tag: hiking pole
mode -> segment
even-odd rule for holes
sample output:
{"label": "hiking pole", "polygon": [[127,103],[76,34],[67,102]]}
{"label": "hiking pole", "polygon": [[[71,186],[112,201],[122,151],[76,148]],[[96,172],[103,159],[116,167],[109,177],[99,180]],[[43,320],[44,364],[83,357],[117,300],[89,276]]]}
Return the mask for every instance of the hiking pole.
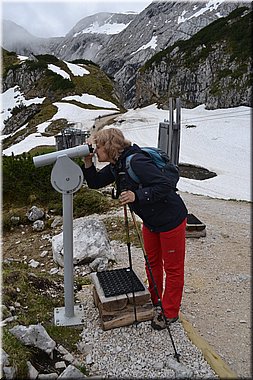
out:
{"label": "hiking pole", "polygon": [[[129,264],[129,268],[131,279],[132,294],[133,298],[134,316],[134,323],[137,327],[138,322],[137,318],[137,314],[135,298],[134,286],[133,279],[132,259],[131,255],[131,251],[130,244],[131,246],[130,240],[129,227],[127,211],[127,206],[125,203],[124,208],[124,217],[126,234],[127,246],[128,250]],[[123,189],[120,191],[126,191],[125,176],[125,172],[120,172],[119,174],[121,182],[122,185],[123,183]]]}
{"label": "hiking pole", "polygon": [[127,243],[128,251],[129,263],[129,267],[131,279],[132,291],[133,299],[134,313],[135,321],[134,319],[134,324],[137,326],[138,323],[137,318],[136,304],[135,300],[135,296],[133,280],[133,275],[132,262],[130,244],[131,244],[130,242],[129,227],[127,213],[127,207],[128,206],[124,205],[124,214],[126,231]]}
{"label": "hiking pole", "polygon": [[177,351],[175,345],[170,329],[169,325],[165,316],[165,315],[161,300],[153,275],[149,260],[146,251],[145,251],[143,239],[138,227],[135,215],[133,211],[129,207],[134,224],[141,246],[144,256],[147,267],[153,284],[154,289],[158,299],[158,304],[161,308],[163,318],[169,334],[172,344],[175,353],[174,357],[178,360],[176,361],[180,362],[179,359],[180,355]]}

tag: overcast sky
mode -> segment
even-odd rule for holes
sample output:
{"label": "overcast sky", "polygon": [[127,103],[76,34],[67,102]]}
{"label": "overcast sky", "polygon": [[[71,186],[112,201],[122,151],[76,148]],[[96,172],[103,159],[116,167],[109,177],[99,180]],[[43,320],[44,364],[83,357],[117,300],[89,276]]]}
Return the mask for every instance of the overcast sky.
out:
{"label": "overcast sky", "polygon": [[20,0],[13,1],[11,0],[2,0],[1,3],[1,18],[4,19],[10,20],[23,27],[32,34],[39,37],[50,37],[65,36],[79,20],[87,16],[100,12],[116,12],[133,11],[139,13],[149,5],[153,0],[117,0],[119,1],[111,0],[78,0],[43,1],[39,0],[28,1]]}

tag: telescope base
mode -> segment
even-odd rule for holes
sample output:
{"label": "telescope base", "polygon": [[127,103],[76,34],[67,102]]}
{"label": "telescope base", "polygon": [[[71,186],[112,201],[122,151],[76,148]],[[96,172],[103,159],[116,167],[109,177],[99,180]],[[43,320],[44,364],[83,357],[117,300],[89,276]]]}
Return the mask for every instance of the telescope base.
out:
{"label": "telescope base", "polygon": [[78,304],[80,305],[74,305],[74,315],[71,317],[67,317],[65,314],[65,307],[61,307],[57,308],[54,309],[54,324],[58,326],[74,326],[79,325],[84,323],[84,310],[83,305]]}

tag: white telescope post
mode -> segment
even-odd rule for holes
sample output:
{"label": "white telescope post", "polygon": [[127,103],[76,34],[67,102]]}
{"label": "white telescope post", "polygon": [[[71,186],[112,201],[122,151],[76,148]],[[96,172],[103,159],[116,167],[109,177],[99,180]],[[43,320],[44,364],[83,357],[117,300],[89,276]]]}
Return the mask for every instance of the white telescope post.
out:
{"label": "white telescope post", "polygon": [[81,168],[68,157],[87,156],[90,152],[88,145],[84,145],[35,157],[33,159],[35,166],[44,166],[55,162],[51,174],[51,183],[55,190],[62,193],[63,205],[63,242],[64,264],[64,289],[65,307],[55,308],[54,313],[54,321],[57,326],[70,326],[82,324],[84,321],[83,305],[74,305],[73,263],[73,193],[79,190],[83,183],[83,174]]}

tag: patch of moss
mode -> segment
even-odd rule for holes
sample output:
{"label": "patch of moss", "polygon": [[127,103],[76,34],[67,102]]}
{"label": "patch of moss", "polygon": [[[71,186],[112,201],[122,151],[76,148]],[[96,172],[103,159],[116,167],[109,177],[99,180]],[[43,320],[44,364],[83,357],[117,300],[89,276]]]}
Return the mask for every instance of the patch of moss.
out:
{"label": "patch of moss", "polygon": [[10,52],[5,49],[1,48],[2,66],[2,72],[3,78],[5,77],[7,73],[10,68],[14,69],[20,65],[20,61],[18,58],[16,53],[14,52]]}
{"label": "patch of moss", "polygon": [[41,109],[36,115],[32,117],[32,118],[29,122],[28,128],[31,128],[40,124],[48,120],[49,120],[57,113],[58,109],[57,107],[52,104],[48,104],[44,105],[42,103]]}

